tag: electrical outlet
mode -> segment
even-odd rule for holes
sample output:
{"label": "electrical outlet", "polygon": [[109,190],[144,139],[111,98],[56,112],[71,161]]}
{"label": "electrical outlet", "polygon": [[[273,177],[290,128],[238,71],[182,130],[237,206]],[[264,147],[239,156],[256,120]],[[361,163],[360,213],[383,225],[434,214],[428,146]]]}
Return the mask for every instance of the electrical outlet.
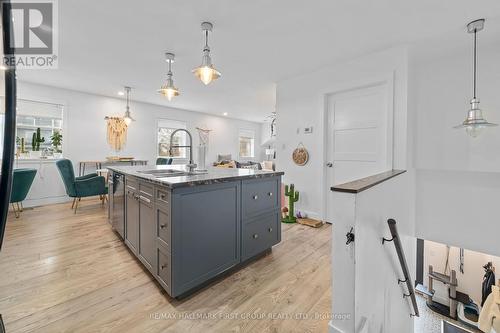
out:
{"label": "electrical outlet", "polygon": [[304,134],[311,134],[313,132],[313,128],[312,126],[310,127],[305,127],[304,130]]}

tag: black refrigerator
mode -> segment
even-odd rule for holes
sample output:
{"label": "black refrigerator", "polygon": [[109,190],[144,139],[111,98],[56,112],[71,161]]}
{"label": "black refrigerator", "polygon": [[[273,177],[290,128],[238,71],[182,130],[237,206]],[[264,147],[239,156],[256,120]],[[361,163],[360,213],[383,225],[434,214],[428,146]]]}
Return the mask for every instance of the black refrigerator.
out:
{"label": "black refrigerator", "polygon": [[[0,80],[3,89],[5,117],[3,137],[3,151],[1,164],[0,187],[0,252],[2,247],[4,238],[12,181],[12,173],[15,150],[16,120],[16,82],[15,65],[5,67],[4,60],[6,55],[11,56],[15,54],[6,54],[3,50],[13,50],[11,41],[13,41],[13,31],[11,13],[10,0],[0,0],[1,19],[2,49],[2,70],[0,70]],[[1,315],[0,313],[0,333],[4,333],[5,331]]]}

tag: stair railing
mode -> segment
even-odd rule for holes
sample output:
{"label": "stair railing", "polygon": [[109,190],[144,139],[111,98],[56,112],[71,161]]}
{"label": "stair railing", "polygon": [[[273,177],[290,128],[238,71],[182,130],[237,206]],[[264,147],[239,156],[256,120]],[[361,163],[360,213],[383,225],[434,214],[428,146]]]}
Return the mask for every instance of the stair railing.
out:
{"label": "stair railing", "polygon": [[403,298],[410,297],[414,312],[414,313],[409,315],[418,317],[419,313],[418,306],[416,300],[414,288],[412,282],[408,268],[407,262],[397,229],[396,225],[396,221],[393,219],[389,219],[387,222],[389,227],[392,239],[382,238],[382,245],[386,242],[393,242],[395,246],[399,261],[403,272],[404,280],[398,279],[398,284],[402,283],[406,283],[408,294],[403,294]]}

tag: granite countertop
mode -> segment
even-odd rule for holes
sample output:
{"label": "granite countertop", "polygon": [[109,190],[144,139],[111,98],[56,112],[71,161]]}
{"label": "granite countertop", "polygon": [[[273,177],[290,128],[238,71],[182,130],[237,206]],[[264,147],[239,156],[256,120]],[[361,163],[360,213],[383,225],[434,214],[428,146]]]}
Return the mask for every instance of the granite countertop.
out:
{"label": "granite countertop", "polygon": [[156,177],[153,175],[141,172],[151,170],[172,170],[187,171],[186,165],[168,165],[146,166],[114,166],[105,166],[110,170],[121,173],[126,175],[133,176],[172,188],[211,184],[225,182],[242,179],[261,178],[276,176],[280,176],[285,173],[281,171],[270,171],[247,169],[209,167],[207,173],[192,175],[173,176],[163,177]]}
{"label": "granite countertop", "polygon": [[407,171],[405,170],[392,170],[385,172],[353,181],[331,187],[331,191],[353,193],[358,193],[370,188],[387,180],[397,176]]}

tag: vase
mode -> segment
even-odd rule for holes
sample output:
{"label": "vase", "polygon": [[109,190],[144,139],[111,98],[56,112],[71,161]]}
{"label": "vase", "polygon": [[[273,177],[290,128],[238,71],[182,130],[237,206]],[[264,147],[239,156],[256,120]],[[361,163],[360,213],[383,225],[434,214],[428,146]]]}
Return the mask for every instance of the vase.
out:
{"label": "vase", "polygon": [[206,170],[206,157],[207,147],[203,145],[199,145],[201,146],[198,146],[198,170]]}

